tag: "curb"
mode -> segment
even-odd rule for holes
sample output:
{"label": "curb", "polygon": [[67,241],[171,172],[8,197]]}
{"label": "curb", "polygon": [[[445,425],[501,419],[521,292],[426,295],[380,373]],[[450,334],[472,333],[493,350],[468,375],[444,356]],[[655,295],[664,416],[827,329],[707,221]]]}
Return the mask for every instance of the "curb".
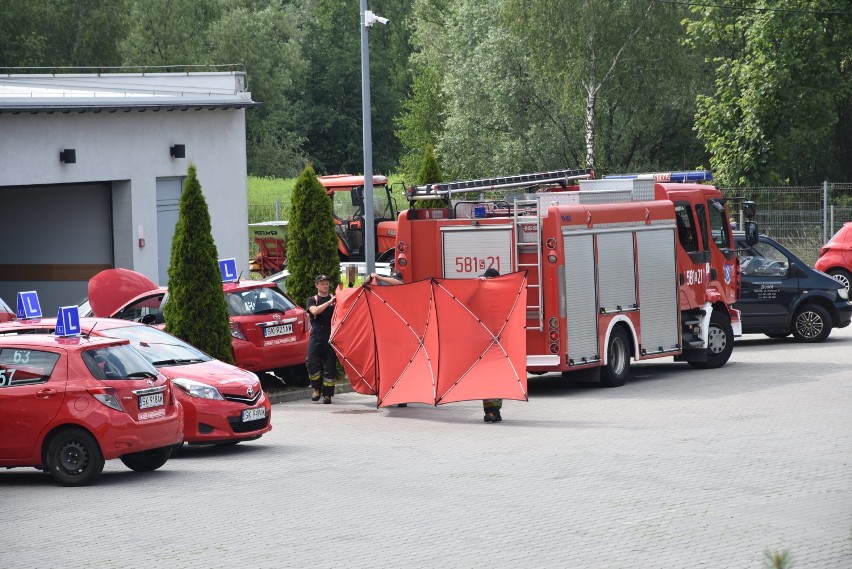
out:
{"label": "curb", "polygon": [[[266,393],[267,397],[271,404],[283,403],[297,401],[311,398],[312,388],[308,387],[306,388],[299,388],[287,391],[279,391],[275,390]],[[345,379],[345,383],[338,383],[335,388],[335,394],[353,392],[352,385]]]}

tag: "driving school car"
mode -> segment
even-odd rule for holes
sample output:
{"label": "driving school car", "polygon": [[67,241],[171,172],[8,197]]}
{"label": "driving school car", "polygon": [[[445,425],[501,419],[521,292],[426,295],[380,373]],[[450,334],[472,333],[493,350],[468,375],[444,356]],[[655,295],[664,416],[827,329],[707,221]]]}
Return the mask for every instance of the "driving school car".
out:
{"label": "driving school car", "polygon": [[[230,445],[259,438],[271,429],[271,404],[261,388],[259,378],[253,373],[215,359],[183,341],[159,329],[139,323],[122,320],[85,318],[80,320],[81,333],[85,336],[98,336],[128,340],[138,352],[172,382],[176,399],[182,404],[184,411],[184,438],[173,450],[177,450],[182,443]],[[0,323],[0,334],[13,334],[53,333],[56,327],[56,318]]]}
{"label": "driving school car", "polygon": [[166,464],[173,446],[183,439],[183,412],[166,377],[160,373],[125,340],[101,338],[57,338],[52,335],[0,335],[0,467],[35,467],[46,471],[59,483],[66,486],[80,486],[90,483],[102,473],[105,460],[119,458],[130,470],[153,471]]}
{"label": "driving school car", "polygon": [[[255,372],[273,371],[287,374],[287,367],[304,365],[309,335],[309,324],[307,313],[279,290],[274,283],[258,281],[223,282],[223,289],[228,310],[234,361],[238,367]],[[167,288],[157,286],[143,275],[126,269],[108,269],[94,276],[88,283],[89,298],[79,308],[80,316],[108,317],[136,321],[161,327],[165,324],[162,309],[168,298]]]}

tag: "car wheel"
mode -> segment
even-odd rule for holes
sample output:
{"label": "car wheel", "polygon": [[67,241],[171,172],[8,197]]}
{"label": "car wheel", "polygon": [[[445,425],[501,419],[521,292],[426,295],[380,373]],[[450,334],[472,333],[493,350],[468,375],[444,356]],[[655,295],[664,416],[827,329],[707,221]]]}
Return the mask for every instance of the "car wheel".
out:
{"label": "car wheel", "polygon": [[714,369],[723,366],[729,359],[733,351],[734,339],[733,330],[729,318],[724,314],[716,310],[711,313],[710,325],[708,331],[708,337],[707,360],[698,362],[689,362],[692,367],[703,369]]}
{"label": "car wheel", "polygon": [[794,317],[792,334],[799,342],[816,343],[824,341],[829,335],[831,330],[831,319],[827,311],[819,305],[809,304],[798,309]]}
{"label": "car wheel", "polygon": [[786,333],[765,333],[766,336],[773,339],[782,339],[787,337],[790,333],[788,332]]}
{"label": "car wheel", "polygon": [[619,326],[613,329],[608,341],[607,350],[607,363],[601,370],[601,377],[600,384],[604,387],[618,387],[624,385],[630,374],[630,349],[627,336],[623,328]]}
{"label": "car wheel", "polygon": [[119,458],[126,466],[132,470],[142,472],[148,472],[156,470],[165,464],[170,457],[172,450],[172,446],[167,446],[125,455]]}
{"label": "car wheel", "polygon": [[848,293],[850,290],[850,281],[852,281],[852,277],[849,272],[844,269],[840,268],[834,268],[830,270],[829,269],[828,274],[845,286]]}
{"label": "car wheel", "polygon": [[92,435],[82,429],[72,428],[63,431],[54,436],[48,446],[46,456],[47,469],[53,479],[64,486],[81,486],[91,483],[102,473],[104,465],[104,459],[99,445]]}

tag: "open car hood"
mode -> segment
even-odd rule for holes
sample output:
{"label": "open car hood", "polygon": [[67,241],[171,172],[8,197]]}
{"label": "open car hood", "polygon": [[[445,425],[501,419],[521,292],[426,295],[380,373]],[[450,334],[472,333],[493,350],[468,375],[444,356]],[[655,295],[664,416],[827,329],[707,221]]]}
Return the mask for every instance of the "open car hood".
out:
{"label": "open car hood", "polygon": [[131,270],[118,268],[103,270],[90,279],[88,285],[88,298],[93,315],[97,317],[110,317],[120,308],[130,300],[139,295],[160,288],[146,276]]}

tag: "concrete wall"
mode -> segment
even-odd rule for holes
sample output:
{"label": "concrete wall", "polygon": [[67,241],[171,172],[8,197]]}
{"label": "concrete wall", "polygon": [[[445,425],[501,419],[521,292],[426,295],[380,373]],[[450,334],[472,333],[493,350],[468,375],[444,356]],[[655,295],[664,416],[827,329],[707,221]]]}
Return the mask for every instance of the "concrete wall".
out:
{"label": "concrete wall", "polygon": [[[141,272],[157,283],[156,179],[164,177],[185,177],[189,163],[194,161],[210,212],[214,238],[220,258],[236,257],[238,267],[248,275],[247,182],[245,135],[245,109],[218,110],[132,111],[38,114],[0,114],[0,186],[17,186],[112,182],[115,264]],[[67,148],[76,149],[76,164],[62,164],[59,159],[60,150]],[[185,144],[186,159],[171,158],[169,150],[173,144]],[[1,211],[0,217],[24,214],[20,211]],[[145,239],[145,247],[138,247],[140,225]]]}

